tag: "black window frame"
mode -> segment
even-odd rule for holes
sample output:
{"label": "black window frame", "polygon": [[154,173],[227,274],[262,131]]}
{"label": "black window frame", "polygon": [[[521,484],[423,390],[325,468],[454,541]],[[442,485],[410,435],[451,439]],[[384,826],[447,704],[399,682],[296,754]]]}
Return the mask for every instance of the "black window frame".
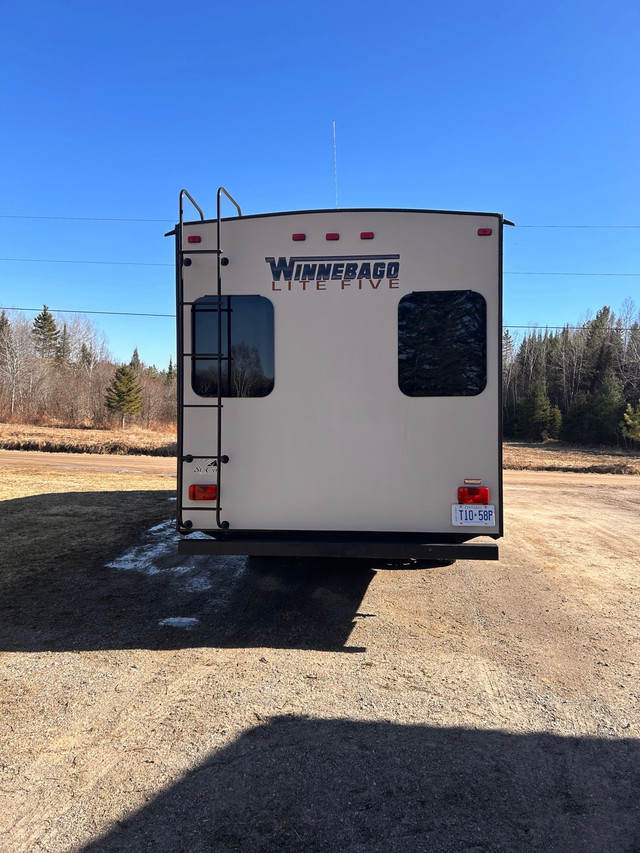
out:
{"label": "black window frame", "polygon": [[[260,376],[254,378],[258,385],[258,393],[233,393],[232,381],[233,377],[229,367],[228,341],[233,339],[233,314],[245,300],[259,301],[266,313],[264,319],[270,324],[267,356],[272,366],[275,354],[274,306],[271,300],[261,295],[247,294],[233,294],[222,297],[222,366],[223,386],[222,393],[218,394],[218,353],[215,349],[217,336],[217,324],[211,347],[206,349],[201,344],[201,333],[198,328],[198,317],[209,312],[217,320],[219,299],[214,295],[205,295],[192,302],[191,319],[191,339],[192,343],[191,362],[191,386],[194,393],[203,398],[219,397],[226,398],[264,398],[272,392],[275,385],[275,375],[269,376],[262,370]],[[209,382],[214,384],[207,390],[206,372],[198,370],[198,365],[206,363],[215,367],[215,373],[211,372]],[[257,347],[255,347],[259,365],[261,364]]]}
{"label": "black window frame", "polygon": [[[398,303],[398,387],[406,397],[466,397],[477,396],[485,390],[487,385],[488,339],[486,298],[480,292],[467,289],[413,291],[403,296]],[[423,314],[421,323],[414,320],[413,330],[403,333],[403,324],[406,331],[407,309],[412,300]],[[463,318],[456,325],[448,321],[457,314]],[[425,320],[424,316],[426,312],[433,313],[433,319]],[[409,369],[408,357],[413,357],[413,367]],[[466,301],[466,314],[459,314]],[[410,345],[405,338],[411,338],[414,342]]]}

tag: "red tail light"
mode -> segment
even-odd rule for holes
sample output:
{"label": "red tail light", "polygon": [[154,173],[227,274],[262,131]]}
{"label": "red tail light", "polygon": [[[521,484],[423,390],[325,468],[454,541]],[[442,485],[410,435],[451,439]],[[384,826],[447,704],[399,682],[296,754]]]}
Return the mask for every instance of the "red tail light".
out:
{"label": "red tail light", "polygon": [[189,499],[195,501],[212,501],[217,499],[217,485],[211,485],[191,484],[188,490]]}
{"label": "red tail light", "polygon": [[492,234],[492,229],[490,228],[479,228],[477,232],[479,236],[491,236]]}
{"label": "red tail light", "polygon": [[337,233],[327,233],[326,236],[326,240],[331,241],[335,241],[339,240],[339,234]]}
{"label": "red tail light", "polygon": [[460,487],[458,490],[458,504],[488,504],[490,499],[489,489],[486,487]]}
{"label": "red tail light", "polygon": [[306,234],[302,233],[297,233],[292,235],[292,240],[295,241],[305,241],[306,239]]}
{"label": "red tail light", "polygon": [[360,237],[363,240],[370,240],[374,239],[374,233],[372,232],[361,232]]}
{"label": "red tail light", "polygon": [[201,237],[196,235],[193,235],[188,237],[188,243],[192,244],[201,242]]}

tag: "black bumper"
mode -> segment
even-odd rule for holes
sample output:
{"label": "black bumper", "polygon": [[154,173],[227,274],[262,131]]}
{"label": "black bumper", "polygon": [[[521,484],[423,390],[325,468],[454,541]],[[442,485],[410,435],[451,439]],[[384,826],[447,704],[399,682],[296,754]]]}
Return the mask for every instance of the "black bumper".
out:
{"label": "black bumper", "polygon": [[185,555],[244,555],[272,557],[303,557],[358,558],[389,560],[495,560],[499,559],[498,546],[494,543],[476,543],[430,542],[396,539],[383,541],[375,538],[367,539],[323,538],[258,536],[232,537],[182,539],[178,546],[179,553]]}

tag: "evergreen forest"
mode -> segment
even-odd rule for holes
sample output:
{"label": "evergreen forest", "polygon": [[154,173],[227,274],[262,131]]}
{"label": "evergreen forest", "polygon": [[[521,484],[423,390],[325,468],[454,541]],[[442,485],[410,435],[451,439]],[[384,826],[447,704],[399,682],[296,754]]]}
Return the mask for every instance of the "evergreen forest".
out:
{"label": "evergreen forest", "polygon": [[593,445],[616,445],[630,448],[640,446],[640,314],[629,299],[618,316],[606,305],[595,316],[576,327],[566,326],[560,330],[531,330],[517,342],[508,329],[503,332],[503,421],[505,438],[516,438],[527,441],[558,439],[574,444]]}

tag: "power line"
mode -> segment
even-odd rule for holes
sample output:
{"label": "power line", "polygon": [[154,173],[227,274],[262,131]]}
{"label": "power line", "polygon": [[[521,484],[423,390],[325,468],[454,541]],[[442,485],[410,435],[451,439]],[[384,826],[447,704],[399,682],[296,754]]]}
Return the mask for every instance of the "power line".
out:
{"label": "power line", "polygon": [[553,229],[640,229],[640,225],[625,224],[621,225],[600,225],[578,224],[571,225],[551,224],[525,224],[521,225],[517,225],[516,228]]}
{"label": "power line", "polygon": [[64,264],[86,264],[109,265],[123,265],[146,266],[160,266],[171,267],[173,264],[161,262],[144,262],[122,261],[96,260],[60,259],[19,258],[0,258],[0,261],[13,262],[55,263]]}
{"label": "power line", "polygon": [[131,218],[111,217],[91,217],[69,216],[28,215],[6,215],[0,214],[0,218],[5,219],[51,220],[62,221],[87,221],[110,222],[134,222],[175,223],[174,219]]}
{"label": "power line", "polygon": [[[79,309],[60,309],[48,308],[53,313],[78,314],[110,315],[119,316],[157,317],[170,318],[175,319],[175,314],[153,313],[126,312],[122,311],[89,310]],[[18,307],[0,306],[0,310],[16,311],[20,311],[32,313],[39,313],[42,309]]]}
{"label": "power line", "polygon": [[[590,321],[586,321],[582,326],[571,326],[567,324],[561,325],[537,324],[520,325],[508,324],[503,324],[503,329],[532,329],[540,331],[553,330],[558,330],[579,331],[584,330]],[[621,328],[615,327],[615,331],[629,332],[634,331],[634,329],[625,327]]]}
{"label": "power line", "polygon": [[[122,217],[63,216],[51,215],[30,215],[0,214],[1,219],[8,219],[43,220],[66,221],[124,222],[159,223],[175,223],[175,219],[132,217],[128,218]],[[550,229],[640,229],[640,225],[632,224],[518,224],[517,228]]]}
{"label": "power line", "polygon": [[[95,265],[121,265],[144,266],[173,267],[173,263],[97,260],[60,259],[20,258],[0,258],[0,262],[34,263],[78,264]],[[504,275],[535,276],[561,276],[584,277],[639,277],[640,273],[612,272],[583,272],[561,271],[504,271]]]}
{"label": "power line", "polygon": [[504,271],[503,275],[516,275],[539,276],[586,276],[626,277],[639,277],[640,273],[601,272],[573,272],[551,271]]}
{"label": "power line", "polygon": [[[115,311],[74,309],[62,309],[48,308],[53,313],[105,315],[119,316],[154,317],[175,319],[175,313],[150,313]],[[520,325],[504,323],[502,329],[522,329],[547,330],[551,329],[558,330],[580,331],[591,321],[585,321],[585,324],[580,326],[537,324]],[[13,311],[21,311],[31,313],[38,313],[43,309],[39,308],[30,308],[7,306],[0,306],[0,310]],[[626,327],[615,330],[626,332],[630,332],[635,329]]]}

